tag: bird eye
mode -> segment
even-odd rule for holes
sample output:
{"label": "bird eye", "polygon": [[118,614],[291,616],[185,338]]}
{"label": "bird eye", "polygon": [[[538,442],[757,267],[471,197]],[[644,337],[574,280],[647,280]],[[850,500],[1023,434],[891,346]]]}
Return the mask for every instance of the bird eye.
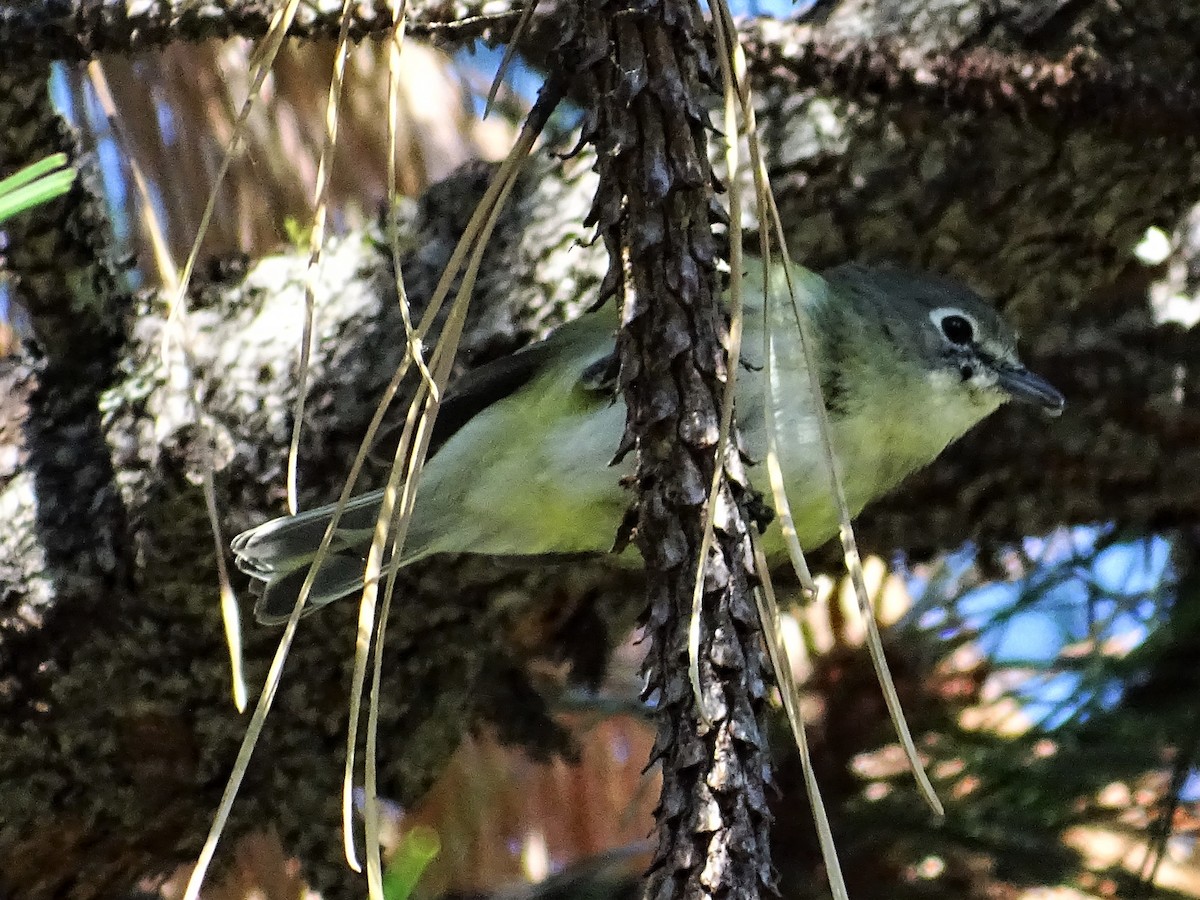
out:
{"label": "bird eye", "polygon": [[969,344],[974,338],[974,330],[970,321],[963,316],[955,314],[950,314],[941,319],[941,328],[946,338],[952,343],[959,345]]}

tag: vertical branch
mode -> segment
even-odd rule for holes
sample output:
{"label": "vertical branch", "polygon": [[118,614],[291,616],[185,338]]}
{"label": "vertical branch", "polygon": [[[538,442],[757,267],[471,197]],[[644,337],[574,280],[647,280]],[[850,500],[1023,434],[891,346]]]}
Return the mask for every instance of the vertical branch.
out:
{"label": "vertical branch", "polygon": [[[90,638],[119,630],[132,599],[133,553],[127,517],[102,424],[100,396],[116,379],[129,299],[111,255],[111,233],[94,166],[81,156],[76,138],[52,106],[48,93],[49,64],[20,65],[9,61],[0,71],[0,173],[55,152],[64,152],[81,174],[66,196],[7,220],[3,268],[35,346],[19,366],[30,399],[23,425],[28,481],[19,494],[30,498],[4,526],[35,533],[41,564],[34,591],[5,585],[0,617],[6,624],[4,650],[0,655],[0,682],[22,687],[0,698],[0,715],[7,724],[0,738],[0,782],[6,789],[20,783],[19,800],[0,825],[1,893],[33,898],[68,895],[87,852],[95,853],[94,841],[63,839],[62,821],[94,822],[87,807],[94,780],[105,781],[90,767],[101,754],[95,742],[80,738],[92,721],[79,713],[65,676]],[[107,808],[94,810],[100,822],[89,837],[121,832]],[[119,651],[104,668],[92,672],[98,689],[120,666]],[[37,758],[39,783],[19,773],[30,758]],[[149,851],[121,844],[122,863]],[[92,752],[83,763],[71,742],[81,742]],[[98,740],[122,746],[110,726]],[[28,698],[46,698],[44,711]],[[60,805],[48,814],[48,796]],[[98,881],[95,890],[102,893],[110,886]],[[99,717],[95,698],[89,711]]]}
{"label": "vertical branch", "polygon": [[101,429],[99,397],[115,378],[118,354],[123,343],[129,297],[112,257],[111,234],[94,167],[81,159],[76,137],[55,111],[48,94],[49,65],[8,65],[0,73],[0,124],[7,139],[0,149],[0,172],[56,152],[64,152],[82,175],[65,197],[18,216],[5,225],[9,240],[4,269],[15,277],[12,294],[29,321],[40,358],[26,429],[37,502],[38,525],[57,593],[102,604],[111,588],[127,584],[132,568],[123,506],[114,481],[110,453]]}
{"label": "vertical branch", "polygon": [[[727,330],[720,301],[719,246],[712,227],[721,217],[707,153],[709,130],[708,103],[715,73],[699,8],[688,0],[582,3],[569,14],[558,63],[575,76],[575,95],[588,103],[583,137],[597,145],[600,182],[591,216],[611,253],[608,285],[622,294],[621,383],[628,410],[623,452],[638,450],[636,542],[646,562],[648,581],[646,692],[658,704],[658,730],[653,759],[663,765],[663,793],[657,812],[657,851],[649,874],[648,897],[663,898],[729,895],[753,899],[771,888],[772,876],[768,843],[769,814],[763,790],[771,777],[761,718],[768,674],[754,603],[746,518],[740,505],[745,489],[735,449],[717,446]],[[700,680],[709,724],[705,724],[688,681],[688,623],[706,514],[715,516],[717,538],[705,564],[700,647]],[[725,469],[716,510],[706,509],[707,490],[716,464]]]}

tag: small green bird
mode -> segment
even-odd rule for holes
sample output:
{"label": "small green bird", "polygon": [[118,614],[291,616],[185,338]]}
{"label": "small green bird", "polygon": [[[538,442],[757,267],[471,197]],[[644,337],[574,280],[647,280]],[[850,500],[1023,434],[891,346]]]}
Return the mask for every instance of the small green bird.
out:
{"label": "small green bird", "polygon": [[[403,566],[440,551],[513,556],[609,552],[631,498],[619,481],[632,470],[632,460],[609,466],[624,429],[625,413],[605,372],[612,371],[614,315],[602,311],[563,326],[545,341],[468,373],[456,382],[443,401],[402,558]],[[988,303],[961,283],[929,275],[848,263],[820,275],[798,268],[797,293],[813,324],[818,368],[847,499],[853,515],[915,470],[930,463],[949,444],[1010,398],[1059,414],[1064,395],[1019,362],[1014,332]],[[816,410],[781,266],[774,266],[769,280],[773,299],[767,317],[780,462],[801,546],[815,547],[836,533],[838,519],[824,462]],[[239,569],[265,583],[255,614],[266,624],[287,619],[335,507],[329,505],[271,521],[236,536],[232,545]],[[365,558],[381,502],[380,490],[349,500],[305,607],[310,611],[362,589]],[[752,459],[765,459],[767,448],[762,332],[763,266],[751,259],[743,284],[746,306],[742,369],[737,380],[736,410],[743,443]],[[763,537],[769,558],[786,553],[777,523]]]}

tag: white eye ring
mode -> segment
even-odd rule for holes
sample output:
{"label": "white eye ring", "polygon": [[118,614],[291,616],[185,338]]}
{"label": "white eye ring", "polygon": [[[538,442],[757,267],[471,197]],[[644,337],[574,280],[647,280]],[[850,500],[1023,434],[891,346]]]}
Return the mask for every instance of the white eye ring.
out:
{"label": "white eye ring", "polygon": [[930,320],[947,341],[957,346],[965,346],[974,342],[977,338],[979,331],[978,324],[974,317],[960,309],[952,307],[941,307],[930,311],[929,316]]}

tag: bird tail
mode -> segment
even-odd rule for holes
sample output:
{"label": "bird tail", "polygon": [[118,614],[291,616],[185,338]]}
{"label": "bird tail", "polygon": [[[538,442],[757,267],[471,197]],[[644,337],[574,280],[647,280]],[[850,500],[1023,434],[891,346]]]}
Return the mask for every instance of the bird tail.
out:
{"label": "bird tail", "polygon": [[[322,562],[304,609],[306,615],[332,602],[361,592],[364,578],[365,560],[357,555],[328,553]],[[257,621],[265,625],[283,624],[291,615],[300,590],[309,571],[309,564],[301,568],[285,574],[273,576],[261,583],[261,592],[255,605],[254,613]]]}
{"label": "bird tail", "polygon": [[[275,519],[241,533],[232,540],[232,547],[237,567],[261,584],[261,593],[255,608],[256,619],[263,624],[277,624],[287,620],[337,505],[331,504]],[[329,549],[316,575],[305,609],[309,613],[362,589],[366,550],[369,545],[382,498],[381,490],[352,498],[344,508]]]}

